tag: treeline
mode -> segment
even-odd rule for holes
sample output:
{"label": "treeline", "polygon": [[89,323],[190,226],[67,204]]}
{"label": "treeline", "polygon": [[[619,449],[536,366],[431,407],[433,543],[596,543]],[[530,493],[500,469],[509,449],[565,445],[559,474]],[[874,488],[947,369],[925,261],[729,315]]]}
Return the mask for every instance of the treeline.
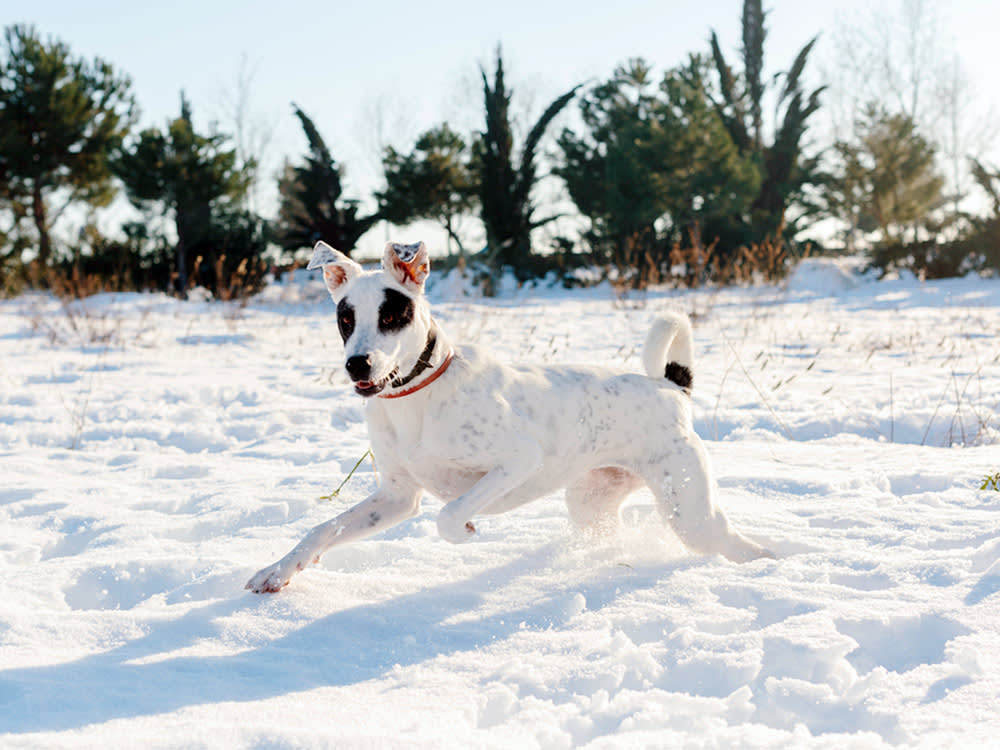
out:
{"label": "treeline", "polygon": [[[551,102],[516,143],[500,49],[490,69],[482,68],[483,128],[466,135],[443,123],[420,135],[410,149],[387,148],[383,154],[384,186],[372,196],[373,211],[343,194],[342,168],[305,110],[293,104],[309,150],[278,175],[278,215],[267,220],[251,210],[247,194],[259,166],[221,132],[198,133],[182,93],[179,116],[164,127],[136,131],[137,107],[128,77],[101,60],[76,59],[66,45],[22,24],[6,28],[0,64],[0,275],[8,293],[32,284],[78,294],[105,288],[186,290],[198,283],[223,298],[254,291],[264,282],[269,248],[294,253],[322,238],[348,254],[378,221],[403,225],[419,220],[438,222],[455,248],[454,260],[476,268],[488,293],[505,267],[524,280],[549,271],[598,264],[620,283],[638,287],[656,281],[691,285],[781,277],[811,246],[798,239],[819,221],[833,222],[826,244],[852,250],[866,242],[874,265],[939,276],[1000,268],[1000,171],[973,159],[969,169],[989,205],[979,216],[960,212],[958,195],[945,195],[935,144],[922,133],[914,115],[865,101],[859,108],[849,136],[821,148],[812,136],[825,87],[808,89],[803,81],[816,38],[807,41],[785,71],[765,70],[766,23],[760,0],[745,0],[742,18],[742,44],[737,61],[729,61],[713,31],[708,48],[660,75],[641,59],[629,60],[604,81],[574,87]],[[560,180],[584,227],[577,237],[536,232],[556,219],[553,205],[538,203],[542,169]],[[97,230],[96,211],[109,206],[120,190],[145,216],[109,238]],[[59,243],[52,228],[68,209],[89,217],[77,242]],[[466,248],[458,225],[469,216],[481,221],[486,247]],[[575,110],[574,125],[551,134],[556,116]],[[554,136],[555,148],[544,160],[541,146],[546,135]]]}

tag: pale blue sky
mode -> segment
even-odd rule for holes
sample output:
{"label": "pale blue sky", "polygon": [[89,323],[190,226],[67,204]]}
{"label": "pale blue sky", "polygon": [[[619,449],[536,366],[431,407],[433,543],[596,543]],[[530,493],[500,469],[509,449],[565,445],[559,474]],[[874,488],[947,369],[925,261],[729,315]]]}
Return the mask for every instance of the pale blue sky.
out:
{"label": "pale blue sky", "polygon": [[[293,100],[311,115],[336,156],[347,168],[348,188],[360,196],[377,182],[376,139],[371,112],[378,104],[386,115],[383,137],[397,144],[445,118],[463,127],[477,127],[481,95],[477,87],[478,63],[491,63],[496,43],[502,42],[515,98],[514,111],[537,113],[548,101],[580,81],[605,78],[628,57],[643,56],[661,70],[679,62],[691,51],[707,51],[710,29],[715,29],[734,63],[739,46],[741,0],[561,2],[509,0],[503,3],[444,0],[366,2],[178,0],[172,3],[40,0],[31,3],[3,0],[0,23],[28,22],[68,43],[76,54],[102,56],[130,75],[142,112],[141,125],[161,125],[178,113],[179,90],[186,90],[199,123],[217,119],[226,130],[225,92],[232,92],[244,54],[255,72],[251,106],[257,120],[272,124],[274,134],[267,161],[273,171],[285,155],[297,159],[306,145],[289,105]],[[800,47],[814,34],[823,34],[810,66],[811,83],[819,83],[820,66],[836,67],[830,36],[839,19],[855,17],[883,0],[833,0],[824,3],[789,0],[764,2],[768,13],[767,71],[785,70]],[[996,99],[995,71],[1000,63],[994,37],[1000,25],[1000,4],[993,0],[944,0],[934,4],[946,34],[954,36],[969,72],[984,71],[973,79],[982,97]],[[884,0],[883,4],[895,8],[898,0]]]}

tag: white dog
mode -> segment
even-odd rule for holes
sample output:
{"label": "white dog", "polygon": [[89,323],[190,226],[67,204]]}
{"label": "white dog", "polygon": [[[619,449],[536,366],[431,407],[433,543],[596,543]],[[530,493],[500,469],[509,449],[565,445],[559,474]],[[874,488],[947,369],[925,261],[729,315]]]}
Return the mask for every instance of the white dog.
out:
{"label": "white dog", "polygon": [[454,347],[432,317],[422,290],[430,269],[426,245],[387,244],[380,271],[368,271],[321,241],[316,247],[309,268],[322,267],[326,284],[337,307],[337,322],[345,347],[345,367],[357,393],[366,399],[369,433],[379,472],[379,486],[366,500],[313,530],[285,558],[253,575],[246,587],[257,593],[279,591],[292,576],[333,546],[373,535],[418,514],[424,490],[446,502],[436,521],[441,535],[450,542],[466,542],[475,532],[473,517],[504,512],[565,487],[570,518],[581,528],[615,523],[625,496],[643,484],[651,488],[662,515],[689,549],[742,562],[773,554],[733,530],[714,501],[707,454],[692,427],[690,401],[692,336],[687,318],[673,315],[656,320],[647,338],[643,359],[648,376],[617,373],[598,368],[507,366],[477,347]]}

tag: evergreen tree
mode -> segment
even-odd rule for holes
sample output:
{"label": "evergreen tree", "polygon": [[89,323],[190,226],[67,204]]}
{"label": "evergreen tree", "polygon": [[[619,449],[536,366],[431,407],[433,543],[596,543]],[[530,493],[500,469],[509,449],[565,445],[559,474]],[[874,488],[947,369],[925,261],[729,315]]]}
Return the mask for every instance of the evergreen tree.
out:
{"label": "evergreen tree", "polygon": [[145,129],[135,141],[122,150],[115,164],[116,172],[125,186],[128,197],[139,208],[159,207],[165,214],[173,216],[177,236],[176,265],[178,291],[183,295],[188,285],[189,263],[195,248],[207,241],[213,232],[213,210],[229,201],[238,200],[246,189],[246,177],[237,164],[235,149],[226,147],[228,138],[222,134],[204,135],[195,132],[192,122],[190,105],[182,92],[180,117],[169,123],[166,133],[154,128]]}
{"label": "evergreen tree", "polygon": [[831,146],[832,166],[821,178],[819,188],[825,214],[844,223],[845,227],[843,234],[845,250],[850,253],[857,251],[859,236],[878,230],[878,225],[867,206],[868,167],[862,161],[860,148],[855,144],[839,140]]}
{"label": "evergreen tree", "polygon": [[618,69],[611,80],[593,88],[579,100],[584,133],[564,129],[558,140],[563,159],[555,172],[562,177],[575,204],[591,223],[585,239],[598,256],[623,270],[638,269],[637,283],[664,264],[673,244],[683,242],[693,233],[710,243],[730,231],[730,216],[746,214],[759,186],[759,176],[752,159],[741,156],[706,94],[706,62],[693,55],[687,64],[666,73],[658,89],[654,88],[648,65],[640,59]]}
{"label": "evergreen tree", "polygon": [[285,165],[284,173],[279,179],[280,200],[276,239],[283,248],[290,251],[312,246],[321,238],[348,256],[355,247],[360,237],[383,217],[378,213],[360,217],[357,201],[342,199],[342,172],[311,119],[297,106],[293,104],[296,115],[299,119],[309,143],[309,152],[301,166]]}
{"label": "evergreen tree", "polygon": [[668,239],[672,242],[682,242],[686,235],[700,232],[706,243],[717,242],[724,246],[734,246],[738,231],[733,222],[749,215],[761,187],[761,176],[752,157],[739,151],[714,108],[708,94],[708,63],[698,55],[692,55],[687,64],[667,72],[660,87],[656,149],[666,173],[666,209],[670,218]]}
{"label": "evergreen tree", "polygon": [[477,143],[481,215],[486,229],[490,266],[497,271],[504,266],[512,266],[519,278],[524,279],[530,275],[528,264],[531,254],[531,231],[556,218],[535,219],[531,192],[537,181],[536,151],[543,135],[552,121],[574,96],[579,86],[575,87],[552,102],[530,130],[519,153],[515,156],[509,109],[511,96],[505,85],[502,56],[499,47],[492,87],[484,68],[480,68],[483,84],[485,111],[485,129]]}
{"label": "evergreen tree", "polygon": [[837,196],[850,195],[861,224],[866,220],[881,230],[884,243],[902,242],[905,229],[910,228],[915,242],[917,226],[926,221],[930,213],[943,205],[945,199],[942,195],[944,180],[935,170],[935,152],[932,144],[918,132],[911,117],[901,114],[889,114],[877,105],[870,105],[857,125],[858,139],[853,143],[839,142],[835,148],[841,162],[833,181]]}
{"label": "evergreen tree", "polygon": [[[97,58],[91,61],[74,58],[66,45],[56,40],[43,41],[32,26],[15,25],[5,28],[3,49],[0,55],[0,203],[18,217],[30,214],[37,236],[39,261],[48,265],[52,254],[51,229],[64,209],[75,202],[85,202],[94,207],[108,206],[114,195],[109,162],[112,151],[120,144],[134,122],[135,107],[129,78],[117,74],[109,64]],[[56,199],[62,205],[52,206]]]}
{"label": "evergreen tree", "polygon": [[993,269],[994,273],[1000,272],[1000,169],[990,168],[979,160],[971,159],[970,170],[975,181],[988,197],[991,205],[991,214],[974,218],[968,234],[968,241],[976,255],[981,255],[983,259],[982,265]]}
{"label": "evergreen tree", "polygon": [[581,213],[590,220],[590,228],[585,237],[590,247],[603,261],[613,263],[621,270],[635,265],[642,251],[636,244],[655,235],[655,223],[665,212],[666,187],[662,170],[651,168],[649,161],[653,148],[655,111],[658,105],[651,84],[650,70],[642,60],[632,60],[627,67],[619,68],[610,81],[596,86],[580,98],[579,108],[585,128],[583,133],[565,128],[558,138],[561,160],[554,172],[565,181],[570,196]]}
{"label": "evergreen tree", "polygon": [[1000,219],[1000,170],[992,170],[981,161],[976,159],[970,159],[970,171],[976,183],[986,194],[990,200],[992,211],[992,218]]}
{"label": "evergreen tree", "polygon": [[[773,81],[784,81],[777,93],[775,133],[769,146],[764,141],[763,105],[768,88],[764,78],[764,41],[766,37],[765,16],[761,0],[744,0],[742,19],[742,51],[743,73],[738,77],[726,61],[714,30],[711,36],[711,50],[719,80],[720,99],[715,101],[715,106],[741,154],[752,156],[758,163],[763,175],[759,191],[753,202],[751,223],[747,228],[745,241],[750,242],[776,235],[787,220],[786,209],[794,203],[805,209],[804,215],[811,215],[817,209],[808,202],[803,187],[816,179],[817,158],[804,158],[801,147],[808,120],[820,107],[820,95],[825,87],[819,87],[807,95],[802,88],[801,77],[816,38],[812,39],[800,50],[788,71],[773,77]],[[797,230],[793,225],[791,235]]]}
{"label": "evergreen tree", "polygon": [[464,256],[465,250],[457,233],[455,224],[458,217],[472,210],[476,204],[478,185],[470,161],[470,149],[463,138],[449,128],[446,123],[420,135],[411,154],[403,155],[391,147],[387,149],[383,161],[387,185],[378,195],[381,217],[395,224],[404,224],[420,219],[436,221],[442,224],[449,236],[457,245],[460,255]]}

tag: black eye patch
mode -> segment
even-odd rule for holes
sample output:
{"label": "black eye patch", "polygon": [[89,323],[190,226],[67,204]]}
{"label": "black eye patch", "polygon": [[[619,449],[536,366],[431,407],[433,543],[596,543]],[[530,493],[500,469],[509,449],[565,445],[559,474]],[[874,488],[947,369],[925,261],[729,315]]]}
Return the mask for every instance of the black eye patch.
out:
{"label": "black eye patch", "polygon": [[412,322],[414,314],[414,304],[411,298],[393,289],[384,289],[385,298],[379,309],[378,329],[382,333],[392,333],[400,331]]}
{"label": "black eye patch", "polygon": [[337,306],[337,322],[340,333],[344,342],[346,342],[353,332],[355,327],[355,312],[353,307],[344,299],[339,302]]}

